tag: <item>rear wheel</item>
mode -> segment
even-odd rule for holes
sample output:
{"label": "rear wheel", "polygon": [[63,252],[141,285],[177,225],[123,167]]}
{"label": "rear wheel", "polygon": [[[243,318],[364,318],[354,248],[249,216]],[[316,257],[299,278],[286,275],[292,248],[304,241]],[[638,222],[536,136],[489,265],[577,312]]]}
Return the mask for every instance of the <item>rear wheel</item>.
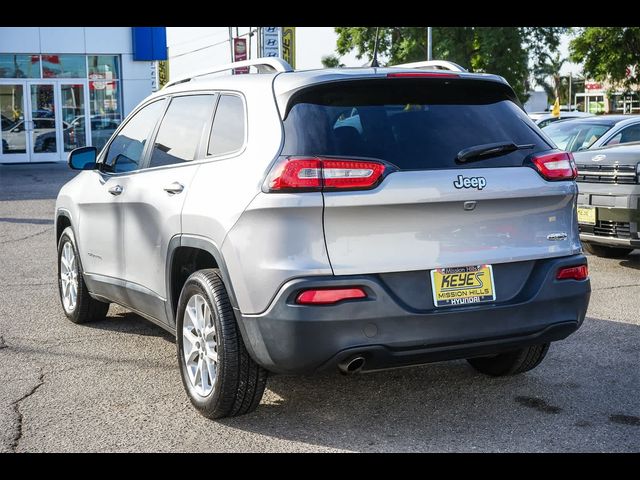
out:
{"label": "rear wheel", "polygon": [[633,248],[617,247],[613,247],[600,245],[589,243],[583,243],[584,248],[590,253],[596,256],[607,258],[622,258],[626,256],[633,251]]}
{"label": "rear wheel", "polygon": [[548,351],[550,344],[547,343],[500,354],[490,357],[482,357],[467,359],[470,365],[481,373],[488,375],[497,377],[502,376],[516,375],[531,370],[539,365],[545,357]]}
{"label": "rear wheel", "polygon": [[206,269],[195,272],[187,279],[179,299],[177,315],[177,352],[183,384],[191,402],[201,414],[209,418],[218,418],[241,415],[252,411],[258,406],[266,386],[267,372],[250,357],[242,340],[227,292],[218,269]]}
{"label": "rear wheel", "polygon": [[63,231],[58,243],[58,281],[60,298],[65,314],[72,322],[80,324],[95,320],[101,320],[105,318],[109,308],[109,304],[94,299],[90,296],[82,275],[74,234],[70,226]]}

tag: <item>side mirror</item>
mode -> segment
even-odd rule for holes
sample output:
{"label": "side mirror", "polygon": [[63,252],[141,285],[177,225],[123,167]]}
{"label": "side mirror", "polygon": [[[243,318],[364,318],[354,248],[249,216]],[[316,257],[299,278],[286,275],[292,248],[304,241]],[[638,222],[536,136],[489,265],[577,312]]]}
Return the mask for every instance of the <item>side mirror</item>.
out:
{"label": "side mirror", "polygon": [[92,170],[95,168],[97,156],[97,147],[85,147],[77,148],[70,152],[68,158],[68,164],[71,169],[76,170]]}

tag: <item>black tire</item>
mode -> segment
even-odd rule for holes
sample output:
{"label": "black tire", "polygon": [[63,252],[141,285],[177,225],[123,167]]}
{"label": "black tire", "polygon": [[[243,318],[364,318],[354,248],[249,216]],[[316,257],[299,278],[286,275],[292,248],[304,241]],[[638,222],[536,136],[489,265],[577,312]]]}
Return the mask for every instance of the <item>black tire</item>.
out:
{"label": "black tire", "polygon": [[[178,359],[183,385],[192,404],[204,416],[212,419],[242,415],[254,411],[259,404],[265,388],[268,373],[249,356],[240,333],[227,292],[218,269],[205,269],[193,273],[186,281],[179,299],[177,311],[176,339]],[[215,330],[215,338],[217,345],[217,368],[212,391],[205,396],[201,395],[193,384],[187,372],[186,360],[183,354],[183,329],[186,307],[191,297],[197,294],[202,295],[207,303],[212,314]]]}
{"label": "black tire", "polygon": [[[58,242],[58,283],[60,299],[65,315],[73,322],[79,324],[85,323],[91,321],[104,320],[108,311],[110,304],[93,299],[89,294],[88,290],[84,281],[82,269],[79,260],[79,256],[74,234],[71,227],[67,227],[63,232]],[[77,282],[77,294],[75,306],[69,309],[65,307],[63,295],[63,283],[61,277],[61,257],[66,243],[70,243],[74,253],[75,259],[74,263]]]}
{"label": "black tire", "polygon": [[550,343],[542,344],[524,348],[490,357],[485,357],[471,358],[467,360],[471,366],[481,373],[496,377],[515,375],[529,371],[538,366],[545,357],[549,349]]}
{"label": "black tire", "polygon": [[583,243],[584,248],[590,253],[596,256],[606,258],[624,258],[634,250],[633,248],[617,247],[613,247],[588,243]]}

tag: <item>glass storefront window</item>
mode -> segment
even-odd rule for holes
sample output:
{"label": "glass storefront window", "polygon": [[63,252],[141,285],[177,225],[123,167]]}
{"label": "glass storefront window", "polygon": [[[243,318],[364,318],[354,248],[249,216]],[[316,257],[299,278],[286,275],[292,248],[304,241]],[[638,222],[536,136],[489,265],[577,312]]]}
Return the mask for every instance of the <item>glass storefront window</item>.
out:
{"label": "glass storefront window", "polygon": [[0,78],[40,78],[40,55],[18,54],[0,54]]}
{"label": "glass storefront window", "polygon": [[86,60],[86,56],[82,55],[42,55],[42,68],[43,78],[87,78]]}
{"label": "glass storefront window", "polygon": [[92,145],[96,147],[100,150],[105,144],[120,123],[122,118],[122,109],[120,101],[119,81],[111,80],[113,81],[89,81],[91,128]]}
{"label": "glass storefront window", "polygon": [[88,55],[89,77],[91,79],[106,79],[108,80],[120,78],[120,71],[119,67],[118,56],[112,55]]}

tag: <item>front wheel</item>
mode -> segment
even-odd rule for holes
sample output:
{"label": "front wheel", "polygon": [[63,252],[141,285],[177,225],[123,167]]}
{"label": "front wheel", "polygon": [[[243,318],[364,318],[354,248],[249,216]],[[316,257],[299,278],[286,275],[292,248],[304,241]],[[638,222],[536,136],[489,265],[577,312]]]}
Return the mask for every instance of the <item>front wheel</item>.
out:
{"label": "front wheel", "polygon": [[633,251],[633,248],[617,247],[612,247],[601,245],[594,244],[590,243],[583,243],[584,248],[590,253],[594,255],[599,257],[610,258],[623,258]]}
{"label": "front wheel", "polygon": [[176,332],[177,353],[183,385],[191,402],[206,418],[218,418],[242,415],[253,411],[259,404],[266,386],[267,372],[250,357],[242,340],[227,292],[218,269],[206,269],[195,272],[188,278],[182,290],[178,304]]}
{"label": "front wheel", "polygon": [[80,324],[95,320],[103,320],[108,312],[109,304],[93,299],[90,295],[84,280],[81,268],[74,234],[70,226],[63,231],[58,243],[58,279],[59,293],[63,309],[66,315],[72,322]]}
{"label": "front wheel", "polygon": [[549,343],[539,345],[535,345],[489,357],[482,357],[467,359],[468,363],[478,371],[484,374],[497,377],[514,375],[526,372],[538,366],[546,356],[550,345]]}

